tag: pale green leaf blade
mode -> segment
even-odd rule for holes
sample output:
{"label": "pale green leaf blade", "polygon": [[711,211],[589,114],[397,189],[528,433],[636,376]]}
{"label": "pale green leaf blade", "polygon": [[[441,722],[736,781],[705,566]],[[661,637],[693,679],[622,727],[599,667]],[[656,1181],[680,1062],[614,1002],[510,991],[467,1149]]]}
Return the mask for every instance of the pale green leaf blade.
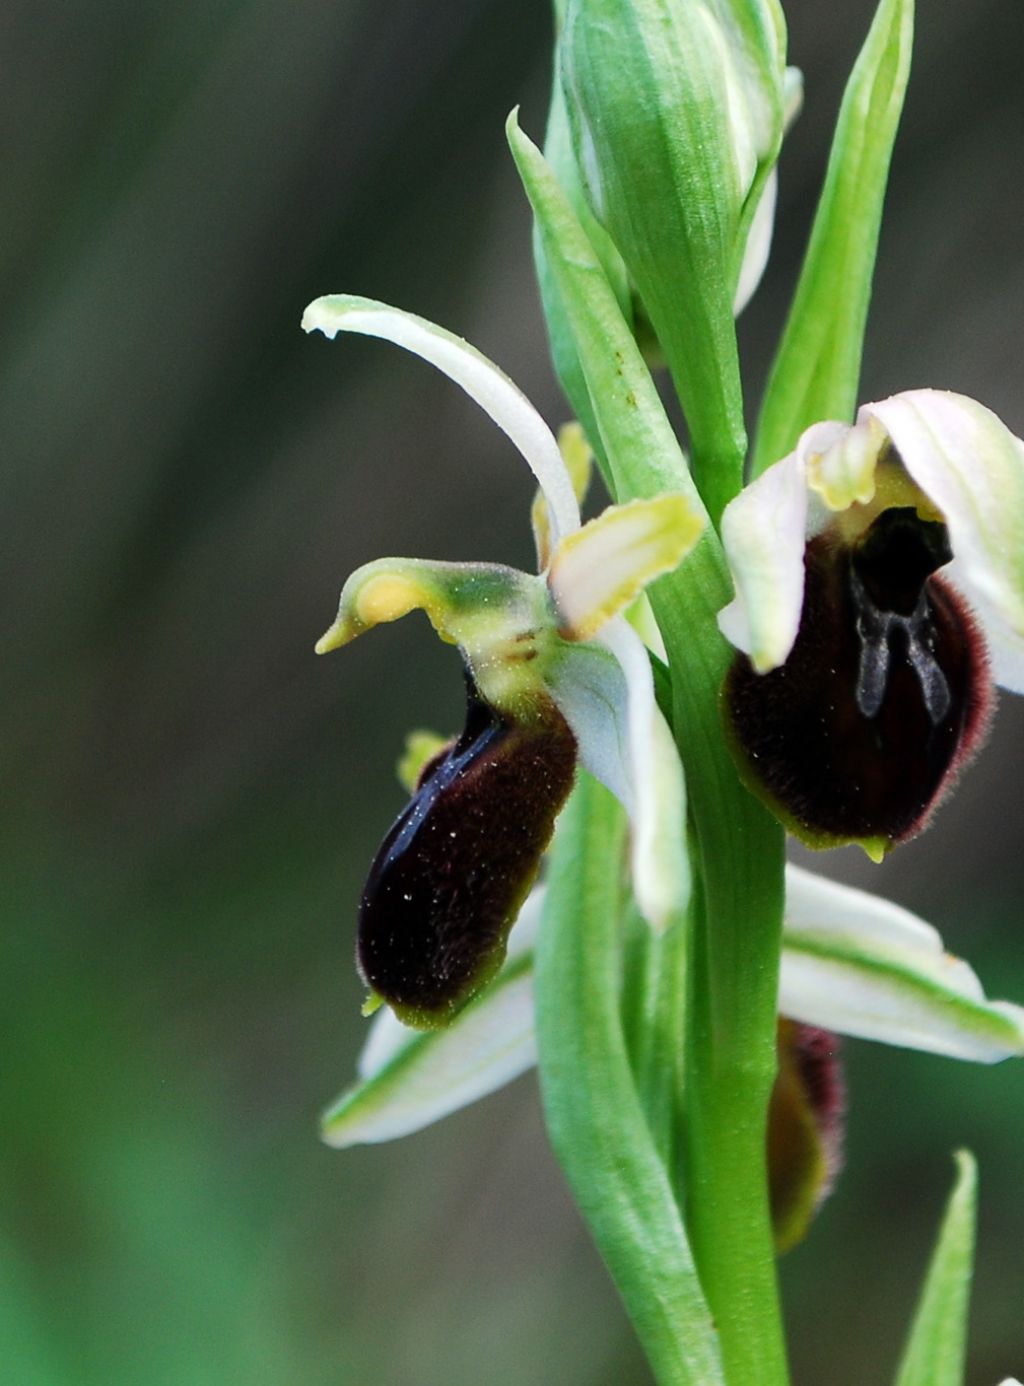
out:
{"label": "pale green leaf blade", "polygon": [[977,1173],[975,1160],[969,1152],[963,1150],[956,1153],[957,1177],[930,1264],[907,1344],[895,1381],[895,1386],[962,1386],[964,1379],[969,1298],[973,1268],[977,1191]]}
{"label": "pale green leaf blade", "polygon": [[621,1021],[619,964],[624,816],[611,794],[585,775],[562,817],[551,868],[545,911],[537,947],[535,980],[540,1071],[546,1118],[553,1145],[591,1231],[623,1297],[658,1381],[676,1386],[715,1386],[723,1381],[717,1336],[696,1274],[685,1229],[667,1172],[657,1152],[635,1084]]}
{"label": "pale green leaf blade", "polygon": [[867,315],[888,171],[909,72],[913,29],[913,0],[881,0],[869,33],[847,85],[837,125],[825,181],[793,305],[769,379],[759,421],[753,468],[755,475],[791,451],[804,428],[821,419],[852,421],[855,409]]}

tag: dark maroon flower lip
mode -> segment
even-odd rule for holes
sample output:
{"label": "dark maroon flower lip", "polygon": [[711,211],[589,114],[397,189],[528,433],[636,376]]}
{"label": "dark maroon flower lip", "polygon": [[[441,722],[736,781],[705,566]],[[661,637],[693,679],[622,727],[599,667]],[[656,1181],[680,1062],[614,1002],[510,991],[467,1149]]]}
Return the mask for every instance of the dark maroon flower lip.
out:
{"label": "dark maroon flower lip", "polygon": [[842,1168],[846,1091],[838,1037],[828,1030],[781,1018],[777,1030],[778,1070],[769,1108],[767,1143],[770,1198],[777,1251],[784,1252],[803,1239],[815,1213],[831,1191]]}
{"label": "dark maroon flower lip", "polygon": [[370,870],[360,906],[357,955],[359,971],[374,994],[389,1003],[402,1021],[419,1029],[443,1026],[492,979],[504,959],[509,931],[534,880],[558,814],[572,786],[576,762],[576,739],[553,703],[528,721],[515,721],[486,705],[468,674],[467,722],[460,738],[425,767],[415,794],[382,841]]}
{"label": "dark maroon flower lip", "polygon": [[944,527],[905,508],[882,512],[857,544],[847,544],[828,531],[810,541],[806,550],[803,606],[797,638],[785,663],[765,674],[756,673],[746,655],[737,655],[722,691],[729,739],[745,783],[767,801],[794,834],[814,848],[858,842],[875,858],[919,833],[985,739],[995,698],[984,637],[960,594],[935,571],[950,556]]}

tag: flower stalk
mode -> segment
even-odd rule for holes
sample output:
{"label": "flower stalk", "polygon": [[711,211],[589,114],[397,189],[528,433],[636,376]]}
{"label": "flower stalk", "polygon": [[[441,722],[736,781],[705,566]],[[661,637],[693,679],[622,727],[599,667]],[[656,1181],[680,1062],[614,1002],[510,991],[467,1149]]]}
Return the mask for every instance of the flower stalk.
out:
{"label": "flower stalk", "polygon": [[[764,1165],[767,1108],[775,1067],[775,1025],[782,908],[782,832],[775,820],[743,789],[722,738],[718,694],[731,655],[717,628],[716,615],[729,590],[721,546],[708,526],[684,568],[652,585],[651,600],[673,672],[673,724],[686,774],[704,890],[702,911],[694,916],[689,1014],[678,1015],[680,1041],[686,1049],[691,1104],[686,1126],[688,1208],[697,1263],[720,1333],[728,1378],[786,1380]],[[671,476],[677,486],[687,467],[643,360],[581,226],[537,148],[526,139],[512,118],[508,132],[586,381],[614,494],[621,499],[652,494]]]}
{"label": "flower stalk", "polygon": [[[785,829],[817,848],[859,841],[876,860],[921,829],[985,734],[995,683],[1024,692],[1024,444],[984,407],[959,395],[918,389],[854,409],[884,187],[909,68],[913,0],[883,0],[847,88],[804,270],[771,376],[746,487],[744,413],[734,321],[766,259],[779,149],[795,83],[785,67],[785,28],[774,0],[567,0],[555,4],[559,34],[545,154],[508,117],[507,139],[534,216],[534,246],[554,361],[577,420],[558,443],[535,409],[494,364],[446,330],[374,301],[334,294],[309,305],[306,329],[379,335],[423,357],[463,388],[518,445],[541,487],[532,512],[539,572],[394,557],[350,576],[322,652],[417,609],[463,657],[470,697],[465,730],[452,740],[420,734],[401,762],[412,797],[374,859],[360,909],[360,967],[383,1011],[361,1059],[359,1082],[325,1116],[324,1137],[337,1146],[409,1134],[537,1064],[550,1139],[661,1386],[787,1386],[788,1371],[774,1259],[802,1236],[841,1164],[842,1082],[833,1030],[984,1063],[1024,1054],[1024,1009],[987,998],[975,973],[909,912],[785,864]],[[960,1383],[974,1219],[974,1163],[960,1155],[960,1175],[898,1380]],[[691,456],[683,452],[651,373],[657,359],[667,363],[688,424]],[[590,443],[614,504],[586,525],[580,515]]]}

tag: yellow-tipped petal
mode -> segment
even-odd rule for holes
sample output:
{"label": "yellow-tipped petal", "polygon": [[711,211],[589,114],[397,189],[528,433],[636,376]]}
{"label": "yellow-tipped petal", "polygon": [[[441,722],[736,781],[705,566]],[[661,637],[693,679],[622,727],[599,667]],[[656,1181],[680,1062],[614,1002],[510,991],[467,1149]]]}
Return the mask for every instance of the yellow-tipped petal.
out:
{"label": "yellow-tipped petal", "polygon": [[590,640],[609,619],[627,607],[650,581],[676,567],[697,541],[704,523],[683,495],[669,494],[649,500],[637,500],[621,506],[613,506],[559,544],[551,563],[548,582],[560,616],[562,635],[571,640]]}

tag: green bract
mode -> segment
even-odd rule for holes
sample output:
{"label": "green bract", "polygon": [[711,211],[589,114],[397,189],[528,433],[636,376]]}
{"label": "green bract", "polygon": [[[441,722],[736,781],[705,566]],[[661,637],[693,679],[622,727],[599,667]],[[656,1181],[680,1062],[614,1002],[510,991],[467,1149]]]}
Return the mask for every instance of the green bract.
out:
{"label": "green bract", "polygon": [[750,226],[781,143],[784,113],[784,25],[781,10],[772,0],[732,3],[722,0],[571,0],[566,12],[560,50],[561,70],[576,160],[594,212],[615,243],[669,363],[688,420],[697,468],[708,477],[706,494],[714,514],[724,502],[723,490],[740,471],[745,441],[733,308]]}
{"label": "green bract", "polygon": [[973,1271],[977,1193],[977,1170],[973,1156],[965,1150],[956,1154],[957,1176],[929,1268],[909,1338],[894,1386],[961,1386],[965,1367],[969,1294]]}

